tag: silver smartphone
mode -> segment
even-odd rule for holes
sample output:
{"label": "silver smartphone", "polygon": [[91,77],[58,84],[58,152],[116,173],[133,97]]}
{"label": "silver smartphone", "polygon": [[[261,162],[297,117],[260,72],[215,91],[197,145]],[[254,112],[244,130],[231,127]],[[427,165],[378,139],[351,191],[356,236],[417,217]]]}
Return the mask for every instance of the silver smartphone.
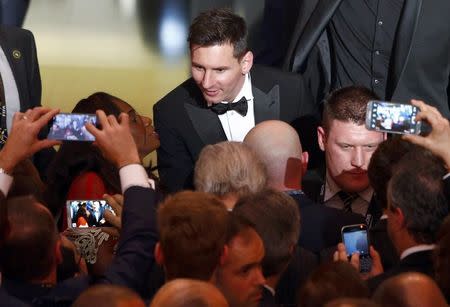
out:
{"label": "silver smartphone", "polygon": [[410,104],[397,103],[384,101],[369,101],[367,105],[366,122],[366,129],[383,132],[399,134],[419,134],[421,130],[421,122],[416,120],[417,113],[420,111],[417,107]]}
{"label": "silver smartphone", "polygon": [[342,241],[346,248],[347,256],[350,258],[353,253],[359,253],[360,257],[360,272],[370,272],[372,263],[369,251],[369,243],[367,230],[367,226],[364,224],[355,224],[353,225],[349,225],[342,227],[341,231]]}

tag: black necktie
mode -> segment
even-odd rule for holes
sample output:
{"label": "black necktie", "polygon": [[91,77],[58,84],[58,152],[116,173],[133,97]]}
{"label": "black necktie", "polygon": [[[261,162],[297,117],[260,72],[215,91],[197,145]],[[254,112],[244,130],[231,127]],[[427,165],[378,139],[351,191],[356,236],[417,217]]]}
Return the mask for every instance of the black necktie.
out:
{"label": "black necktie", "polygon": [[216,103],[211,106],[210,109],[214,112],[219,115],[226,113],[228,111],[233,110],[244,116],[247,114],[248,108],[247,99],[243,96],[240,100],[234,103]]}
{"label": "black necktie", "polygon": [[341,190],[341,191],[338,192],[338,195],[343,202],[344,204],[344,209],[342,209],[346,212],[352,212],[352,208],[351,206],[353,202],[357,197],[358,199],[358,194],[356,193],[348,193]]}

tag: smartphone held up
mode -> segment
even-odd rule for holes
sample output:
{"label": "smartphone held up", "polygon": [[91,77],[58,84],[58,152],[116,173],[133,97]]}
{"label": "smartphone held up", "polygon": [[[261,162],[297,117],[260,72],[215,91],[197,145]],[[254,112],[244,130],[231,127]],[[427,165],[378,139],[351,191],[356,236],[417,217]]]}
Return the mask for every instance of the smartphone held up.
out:
{"label": "smartphone held up", "polygon": [[342,227],[341,232],[342,237],[342,241],[346,248],[347,255],[349,258],[355,253],[359,253],[360,259],[360,272],[370,272],[372,263],[369,251],[369,243],[367,230],[367,226],[364,224],[356,224],[354,225],[349,225]]}
{"label": "smartphone held up", "polygon": [[94,126],[97,125],[97,116],[94,114],[87,114],[65,113],[59,113],[53,118],[48,136],[46,137],[50,139],[68,141],[95,141],[95,137],[90,133],[89,133],[85,127],[86,123],[92,123]]}
{"label": "smartphone held up", "polygon": [[416,114],[420,111],[417,107],[410,104],[406,104],[383,101],[369,101],[367,106],[366,121],[366,128],[370,130],[374,130],[382,132],[400,134],[419,134],[421,131],[421,122],[416,120]]}

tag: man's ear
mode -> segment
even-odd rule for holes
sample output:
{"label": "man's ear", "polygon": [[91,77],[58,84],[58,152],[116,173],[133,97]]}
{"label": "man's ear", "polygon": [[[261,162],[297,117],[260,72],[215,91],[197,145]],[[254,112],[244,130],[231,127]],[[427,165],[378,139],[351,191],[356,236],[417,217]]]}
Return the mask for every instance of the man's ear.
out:
{"label": "man's ear", "polygon": [[250,70],[252,68],[253,62],[253,54],[251,51],[247,51],[242,58],[240,62],[242,75],[243,74],[247,74]]}
{"label": "man's ear", "polygon": [[223,266],[225,263],[227,259],[229,251],[229,249],[228,245],[225,244],[223,248],[222,252],[220,256],[219,262],[219,266]]}
{"label": "man's ear", "polygon": [[319,146],[322,151],[325,151],[326,138],[326,134],[324,128],[320,126],[317,129],[318,142]]}
{"label": "man's ear", "polygon": [[302,176],[304,176],[307,170],[309,160],[309,156],[308,152],[304,151],[303,153],[302,151]]}
{"label": "man's ear", "polygon": [[401,209],[397,207],[391,207],[387,209],[390,210],[391,210],[392,214],[389,218],[390,221],[392,218],[392,228],[397,231],[405,227],[406,224],[405,217]]}
{"label": "man's ear", "polygon": [[157,244],[155,246],[154,254],[156,262],[161,266],[164,264],[164,256],[159,242],[157,242]]}

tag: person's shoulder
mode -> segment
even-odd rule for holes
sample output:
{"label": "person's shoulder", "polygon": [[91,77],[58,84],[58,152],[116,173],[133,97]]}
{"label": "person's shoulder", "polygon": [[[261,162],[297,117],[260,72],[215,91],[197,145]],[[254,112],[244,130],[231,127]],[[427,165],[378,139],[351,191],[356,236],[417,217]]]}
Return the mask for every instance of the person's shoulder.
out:
{"label": "person's shoulder", "polygon": [[6,25],[0,25],[0,33],[4,36],[8,38],[15,39],[25,39],[32,38],[33,36],[32,32],[29,30],[14,26]]}
{"label": "person's shoulder", "polygon": [[253,64],[251,71],[252,82],[254,80],[259,81],[260,79],[265,80],[265,79],[270,80],[284,80],[297,82],[303,78],[298,73],[288,72],[276,67],[274,67],[258,64]]}
{"label": "person's shoulder", "polygon": [[154,110],[160,110],[171,109],[176,106],[184,104],[190,97],[195,97],[197,91],[199,91],[197,86],[192,78],[189,78],[168,93],[162,98],[154,104]]}

